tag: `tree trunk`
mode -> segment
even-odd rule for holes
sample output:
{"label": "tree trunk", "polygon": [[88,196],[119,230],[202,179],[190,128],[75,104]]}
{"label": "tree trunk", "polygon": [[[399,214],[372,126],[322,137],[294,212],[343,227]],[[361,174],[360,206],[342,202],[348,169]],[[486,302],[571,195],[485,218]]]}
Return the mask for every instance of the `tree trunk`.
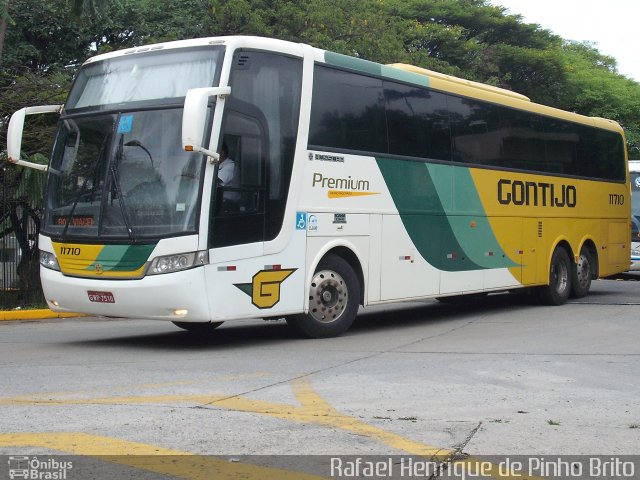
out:
{"label": "tree trunk", "polygon": [[4,43],[7,30],[8,20],[8,14],[9,0],[4,0],[4,5],[2,9],[0,21],[0,67],[2,64],[2,60]]}

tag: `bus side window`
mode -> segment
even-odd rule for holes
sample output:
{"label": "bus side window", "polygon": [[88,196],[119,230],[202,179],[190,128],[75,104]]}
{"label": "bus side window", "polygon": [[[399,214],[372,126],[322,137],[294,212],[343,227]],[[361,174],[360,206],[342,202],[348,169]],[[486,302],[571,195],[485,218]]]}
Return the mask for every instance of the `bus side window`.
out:
{"label": "bus side window", "polygon": [[227,145],[229,158],[234,162],[234,171],[233,176],[224,186],[218,185],[219,202],[217,208],[218,214],[257,213],[260,208],[260,193],[264,188],[263,182],[264,172],[264,154],[259,135],[245,132],[243,135],[226,135],[223,143]]}

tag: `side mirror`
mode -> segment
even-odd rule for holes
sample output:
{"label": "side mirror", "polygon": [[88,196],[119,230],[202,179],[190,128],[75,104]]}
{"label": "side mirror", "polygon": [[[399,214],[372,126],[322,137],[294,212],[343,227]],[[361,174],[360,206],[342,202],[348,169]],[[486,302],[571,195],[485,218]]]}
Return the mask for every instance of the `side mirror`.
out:
{"label": "side mirror", "polygon": [[44,105],[46,106],[26,107],[15,112],[11,117],[8,128],[7,135],[7,149],[8,161],[14,164],[19,165],[43,171],[48,171],[48,166],[26,161],[20,159],[22,138],[24,126],[24,122],[26,115],[49,113],[60,113],[62,109],[62,105]]}
{"label": "side mirror", "polygon": [[203,145],[209,98],[215,96],[222,100],[231,93],[231,88],[228,86],[224,87],[197,88],[188,90],[185,100],[184,107],[182,125],[182,146],[185,151],[193,151],[202,153],[210,157],[215,161],[219,161],[219,155],[215,152],[204,148]]}

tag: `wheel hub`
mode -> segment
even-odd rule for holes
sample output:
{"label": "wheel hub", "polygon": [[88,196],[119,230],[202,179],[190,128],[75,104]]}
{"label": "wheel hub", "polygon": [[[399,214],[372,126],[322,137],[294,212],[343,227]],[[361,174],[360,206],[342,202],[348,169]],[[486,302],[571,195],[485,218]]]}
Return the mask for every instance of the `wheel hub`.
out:
{"label": "wheel hub", "polygon": [[313,277],[310,290],[309,301],[310,315],[316,320],[323,323],[330,323],[339,319],[343,313],[348,301],[348,291],[344,280],[340,275],[333,271],[322,270],[316,273]]}
{"label": "wheel hub", "polygon": [[591,272],[590,267],[588,260],[585,255],[580,255],[578,264],[577,265],[577,278],[579,283],[583,287],[587,285],[590,279]]}

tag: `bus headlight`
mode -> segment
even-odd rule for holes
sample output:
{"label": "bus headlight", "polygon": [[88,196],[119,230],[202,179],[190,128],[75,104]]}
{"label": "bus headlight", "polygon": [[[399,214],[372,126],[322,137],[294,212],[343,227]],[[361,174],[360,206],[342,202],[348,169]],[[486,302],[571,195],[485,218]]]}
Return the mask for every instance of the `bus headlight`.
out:
{"label": "bus headlight", "polygon": [[209,263],[208,255],[208,251],[199,251],[195,252],[191,252],[157,257],[152,260],[149,266],[147,273],[149,275],[154,275],[175,272],[185,270],[204,265]]}
{"label": "bus headlight", "polygon": [[56,271],[60,271],[60,267],[55,254],[41,250],[39,259],[41,265],[45,267]]}

